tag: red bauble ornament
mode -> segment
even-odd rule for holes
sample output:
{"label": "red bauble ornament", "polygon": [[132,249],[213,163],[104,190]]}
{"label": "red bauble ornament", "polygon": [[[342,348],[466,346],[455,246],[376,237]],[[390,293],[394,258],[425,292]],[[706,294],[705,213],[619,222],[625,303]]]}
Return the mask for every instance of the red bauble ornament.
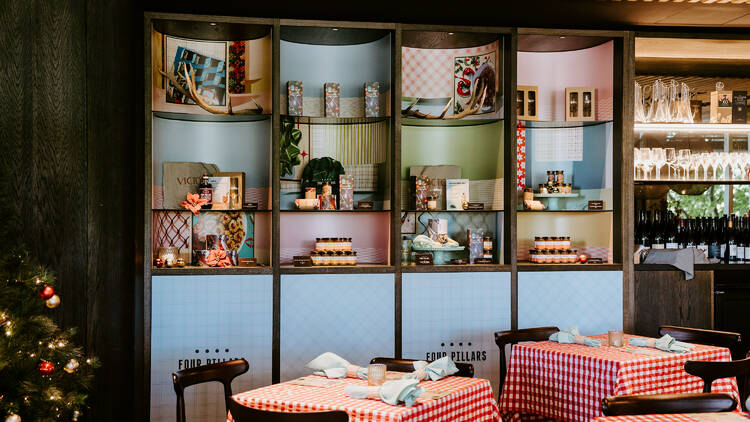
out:
{"label": "red bauble ornament", "polygon": [[54,370],[54,366],[51,362],[47,361],[43,361],[39,364],[38,369],[41,375],[47,375],[51,374]]}
{"label": "red bauble ornament", "polygon": [[47,300],[52,297],[55,293],[53,288],[50,286],[46,286],[39,292],[39,296],[44,300]]}
{"label": "red bauble ornament", "polygon": [[584,264],[588,261],[588,257],[589,258],[587,254],[581,254],[579,257],[579,259],[580,263]]}
{"label": "red bauble ornament", "polygon": [[156,268],[160,268],[164,267],[165,264],[163,260],[159,258],[155,258],[153,262],[153,264]]}

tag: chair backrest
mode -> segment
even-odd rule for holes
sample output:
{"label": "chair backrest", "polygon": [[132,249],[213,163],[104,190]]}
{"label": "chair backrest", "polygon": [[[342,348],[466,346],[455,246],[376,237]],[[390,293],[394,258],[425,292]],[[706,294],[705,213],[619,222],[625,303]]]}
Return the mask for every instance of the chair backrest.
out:
{"label": "chair backrest", "polygon": [[725,393],[688,393],[686,394],[631,395],[607,397],[602,400],[602,411],[605,416],[686,413],[730,412],[736,409],[737,403],[733,396]]}
{"label": "chair backrest", "polygon": [[172,374],[173,382],[173,386],[177,396],[176,418],[177,422],[185,422],[186,418],[185,414],[184,389],[192,385],[209,382],[222,382],[224,389],[225,404],[228,411],[232,395],[231,384],[233,379],[249,370],[249,363],[244,359],[238,359],[225,362],[217,363],[183,370]]}
{"label": "chair backrest", "polygon": [[725,347],[730,349],[733,359],[741,359],[744,357],[742,352],[741,337],[739,333],[674,326],[665,325],[659,327],[659,335],[662,336],[668,334],[677,340],[690,343],[694,343],[719,347]]}
{"label": "chair backrest", "polygon": [[[388,371],[407,372],[414,372],[413,362],[417,359],[402,359],[379,357],[371,359],[371,364],[385,364]],[[458,372],[454,376],[473,378],[474,374],[474,365],[467,363],[455,362]]]}
{"label": "chair backrest", "polygon": [[684,368],[687,373],[700,377],[704,382],[704,386],[703,391],[707,393],[710,392],[713,381],[723,378],[736,377],[740,393],[741,404],[744,406],[748,396],[748,389],[746,384],[750,374],[750,357],[745,359],[733,361],[686,361]]}
{"label": "chair backrest", "polygon": [[500,350],[500,373],[498,395],[502,394],[502,389],[504,384],[504,380],[507,372],[505,346],[509,344],[512,346],[520,342],[539,341],[548,340],[551,335],[559,331],[559,328],[551,326],[541,327],[495,332],[495,341]]}
{"label": "chair backrest", "polygon": [[299,413],[276,412],[253,409],[242,405],[231,398],[228,401],[232,418],[236,422],[346,422],[350,419],[345,411],[331,411],[321,412]]}

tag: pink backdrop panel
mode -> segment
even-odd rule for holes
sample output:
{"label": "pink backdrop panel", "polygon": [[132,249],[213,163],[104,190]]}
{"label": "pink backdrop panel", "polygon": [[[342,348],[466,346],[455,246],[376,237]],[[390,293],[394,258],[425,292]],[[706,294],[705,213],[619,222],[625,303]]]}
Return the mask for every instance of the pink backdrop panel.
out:
{"label": "pink backdrop panel", "polygon": [[[406,97],[437,98],[446,98],[453,97],[454,73],[454,57],[472,56],[494,51],[496,52],[496,66],[500,65],[501,54],[498,50],[499,43],[496,41],[490,44],[476,47],[457,49],[429,49],[402,47],[402,95]],[[496,72],[496,78],[499,78],[500,72]]]}
{"label": "pink backdrop panel", "polygon": [[595,47],[575,51],[543,53],[537,52],[519,52],[517,63],[517,85],[525,85],[538,86],[539,90],[538,108],[540,121],[565,121],[565,87],[596,87],[596,120],[612,120],[613,112],[612,108],[613,100],[613,41]]}
{"label": "pink backdrop panel", "polygon": [[271,232],[272,222],[272,213],[268,212],[257,212],[255,215],[255,255],[259,263],[270,263],[272,230]]}
{"label": "pink backdrop panel", "polygon": [[315,237],[351,237],[354,249],[358,256],[358,263],[365,264],[386,264],[388,260],[390,229],[390,212],[332,212],[328,213],[294,212],[283,212],[280,218],[280,264],[291,264],[294,255],[307,255],[314,249]]}

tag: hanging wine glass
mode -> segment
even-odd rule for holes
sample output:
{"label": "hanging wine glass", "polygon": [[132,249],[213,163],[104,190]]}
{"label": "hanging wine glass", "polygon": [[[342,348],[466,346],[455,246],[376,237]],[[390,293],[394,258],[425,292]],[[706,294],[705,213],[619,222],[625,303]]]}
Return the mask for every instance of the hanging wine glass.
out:
{"label": "hanging wine glass", "polygon": [[664,148],[665,162],[667,166],[667,180],[672,179],[672,169],[676,168],[677,159],[676,152],[675,148]]}
{"label": "hanging wine glass", "polygon": [[677,153],[677,163],[683,171],[682,180],[688,180],[688,174],[691,161],[691,151],[688,149],[680,149]]}

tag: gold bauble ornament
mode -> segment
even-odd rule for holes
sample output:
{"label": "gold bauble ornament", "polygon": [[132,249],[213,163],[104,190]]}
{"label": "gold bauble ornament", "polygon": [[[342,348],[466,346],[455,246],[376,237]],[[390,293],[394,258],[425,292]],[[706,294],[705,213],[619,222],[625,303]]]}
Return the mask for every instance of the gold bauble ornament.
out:
{"label": "gold bauble ornament", "polygon": [[72,415],[72,421],[78,421],[79,417],[82,415],[80,411],[76,410],[75,410]]}
{"label": "gold bauble ornament", "polygon": [[19,415],[15,414],[10,414],[5,420],[5,422],[21,422],[21,418]]}
{"label": "gold bauble ornament", "polygon": [[79,363],[76,359],[72,359],[65,365],[64,370],[64,371],[70,374],[74,373],[78,368],[79,367]]}
{"label": "gold bauble ornament", "polygon": [[51,309],[55,308],[60,305],[61,301],[60,297],[59,296],[55,294],[50,298],[46,301],[46,306]]}

